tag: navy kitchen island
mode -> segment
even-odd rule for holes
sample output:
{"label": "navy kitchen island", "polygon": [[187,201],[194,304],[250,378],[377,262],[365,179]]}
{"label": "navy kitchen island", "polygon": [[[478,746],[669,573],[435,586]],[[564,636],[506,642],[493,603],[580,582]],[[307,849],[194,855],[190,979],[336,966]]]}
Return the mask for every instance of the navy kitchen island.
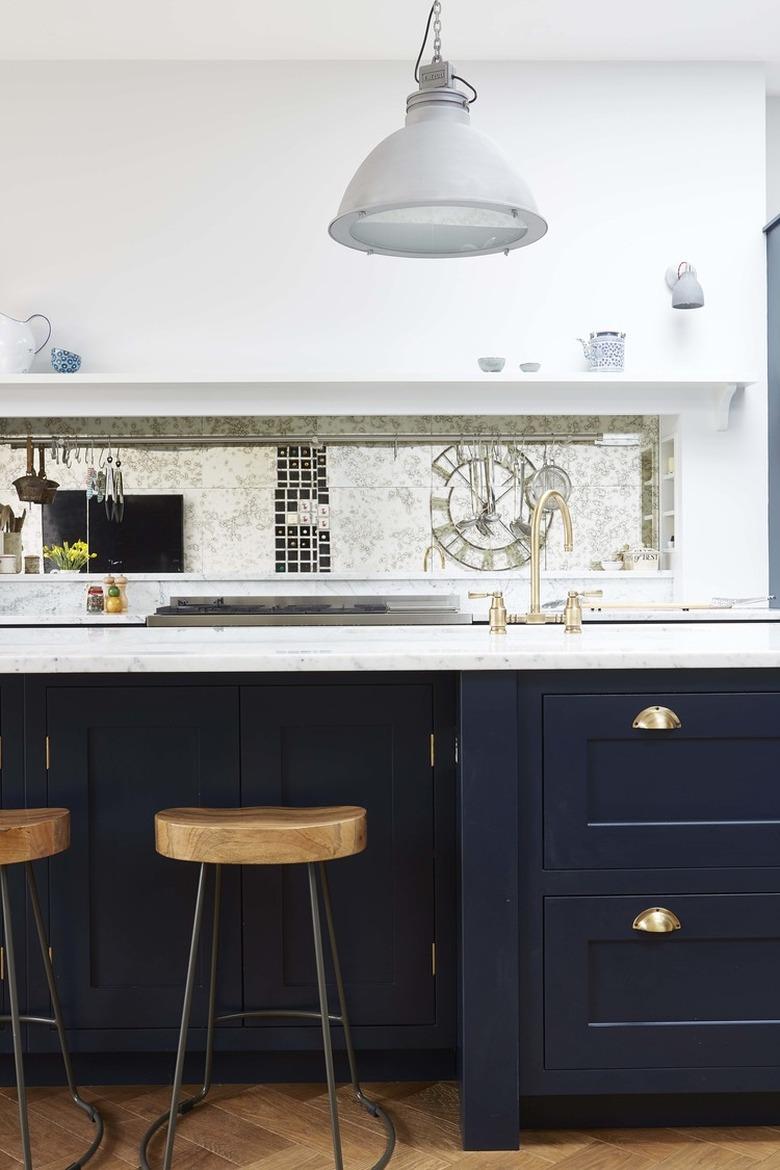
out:
{"label": "navy kitchen island", "polygon": [[[723,660],[734,653],[728,631],[703,666],[705,633],[670,633],[667,654],[642,648],[620,669],[618,644],[645,634],[614,630],[588,631],[562,668],[563,636],[547,630],[491,646],[485,630],[424,634],[433,670],[388,668],[389,641],[377,639],[374,652],[341,647],[351,670],[310,649],[290,664],[277,638],[276,668],[218,670],[207,654],[185,673],[180,660],[152,653],[154,631],[91,631],[96,672],[77,657],[21,658],[22,634],[7,652],[0,696],[3,805],[63,805],[72,809],[74,849],[39,868],[71,1041],[82,1081],[165,1080],[170,1075],[195,874],[154,854],[152,822],[155,810],[172,805],[356,803],[369,809],[369,850],[333,867],[334,898],[355,1035],[367,1079],[458,1077],[462,1088],[463,1139],[466,1149],[514,1148],[522,1125],[636,1124],[771,1120],[780,1083],[780,668],[776,631],[740,631],[746,668]],[[239,1012],[245,1002],[300,1008],[316,997],[304,893],[294,873],[244,871],[226,874],[219,1010]],[[216,1079],[306,1079],[320,1064],[318,1037],[311,1025],[252,1022],[219,1030]],[[56,1038],[31,1028],[27,1041],[30,1077],[46,1081]],[[206,970],[204,962],[194,1004],[192,1050],[203,1040]],[[680,928],[652,932],[635,926],[650,909],[663,909]],[[47,1003],[33,965],[26,990],[35,1010]],[[136,647],[119,663],[124,639],[150,638],[143,668]],[[634,726],[647,707],[671,713],[660,725]],[[679,666],[685,648],[696,666]]]}

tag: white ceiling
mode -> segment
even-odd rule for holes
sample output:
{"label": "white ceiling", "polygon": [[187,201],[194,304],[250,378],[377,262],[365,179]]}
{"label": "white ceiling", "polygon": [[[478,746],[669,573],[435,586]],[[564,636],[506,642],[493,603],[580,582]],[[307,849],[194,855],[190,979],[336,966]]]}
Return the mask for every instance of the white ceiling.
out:
{"label": "white ceiling", "polygon": [[[356,59],[414,59],[427,14],[428,0],[262,0],[73,0],[39,0],[34,4],[0,0],[1,25],[0,59]],[[780,88],[780,1],[772,0],[587,0],[443,0],[443,48],[452,59],[586,60],[735,60],[767,63],[771,89]]]}

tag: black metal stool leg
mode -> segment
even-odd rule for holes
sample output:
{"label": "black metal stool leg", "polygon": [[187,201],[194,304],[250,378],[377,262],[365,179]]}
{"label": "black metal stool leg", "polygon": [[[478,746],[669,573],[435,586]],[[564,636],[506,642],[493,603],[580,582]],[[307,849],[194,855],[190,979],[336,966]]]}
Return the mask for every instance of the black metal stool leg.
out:
{"label": "black metal stool leg", "polygon": [[[215,879],[210,962],[210,979],[206,1047],[203,1084],[197,1093],[179,1102],[175,1118],[186,1114],[205,1099],[211,1087],[215,1024],[216,1020],[216,996],[218,961],[218,948],[221,912],[222,867],[214,864]],[[148,1159],[148,1145],[156,1132],[168,1123],[168,1142],[173,1150],[173,1139],[170,1135],[176,1126],[169,1123],[172,1114],[170,1109],[154,1121],[142,1137],[140,1145],[140,1163],[143,1170],[150,1170]],[[200,930],[198,919],[198,899],[200,899],[200,911],[202,920],[202,902],[205,895],[203,876],[204,867],[202,865],[196,901],[196,920],[198,935]],[[197,953],[196,925],[194,923],[187,980],[193,969],[193,953]],[[179,1098],[181,1080],[178,1089],[174,1086],[172,1101]],[[186,1029],[183,1048],[186,1053]],[[177,1072],[179,1069],[179,1060],[177,1054]],[[188,1014],[185,991],[185,1007]],[[180,1034],[180,1050],[183,1039]]]}
{"label": "black metal stool leg", "polygon": [[340,1133],[333,1057],[324,959],[315,863],[307,863],[318,988],[330,1113],[330,1119],[336,1170],[343,1170],[343,1160]]}
{"label": "black metal stool leg", "polygon": [[216,994],[219,938],[221,911],[222,869],[221,865],[215,865],[214,903],[213,910],[209,986],[209,995],[206,1044],[203,1085],[199,1093],[189,1100],[180,1108],[181,1112],[188,1110],[204,1099],[211,1089],[215,1025],[216,1021]]}
{"label": "black metal stool leg", "polygon": [[357,1066],[347,1008],[343,977],[337,945],[326,863],[320,862],[318,868],[327,928],[339,1003],[339,1009],[347,1054],[351,1082],[356,1101],[371,1115],[381,1120],[385,1128],[387,1136],[387,1143],[384,1155],[370,1170],[380,1170],[388,1164],[394,1151],[396,1139],[395,1128],[392,1121],[382,1108],[364,1094],[358,1079]]}
{"label": "black metal stool leg", "polygon": [[176,1128],[179,1111],[179,1099],[182,1082],[187,1039],[195,979],[200,931],[202,922],[206,875],[206,864],[202,863],[200,867],[188,965],[173,1085],[163,1166],[163,1170],[170,1170],[172,1160]]}
{"label": "black metal stool leg", "polygon": [[53,971],[33,866],[27,861],[25,868],[27,885],[41,956],[46,977],[55,1025],[58,1035],[69,1091],[74,1104],[86,1114],[96,1127],[96,1134],[89,1148],[80,1158],[69,1165],[68,1170],[80,1170],[96,1152],[102,1140],[104,1129],[103,1120],[98,1110],[82,1098],[76,1084],[66,1036],[62,1012]]}
{"label": "black metal stool leg", "polygon": [[24,1166],[25,1170],[32,1170],[26,1090],[24,1075],[21,1035],[20,1013],[19,1008],[12,920],[6,866],[0,866],[0,894],[2,902],[4,943],[11,1018],[20,1128]]}
{"label": "black metal stool leg", "polygon": [[199,1092],[180,1102],[180,1095],[187,1035],[193,993],[198,942],[202,922],[206,865],[201,865],[192,935],[176,1066],[170,1110],[154,1120],[140,1141],[140,1170],[151,1170],[148,1159],[148,1146],[155,1133],[168,1123],[168,1133],[162,1170],[170,1170],[177,1118],[205,1100],[211,1086],[215,1024],[242,1019],[260,1019],[285,1018],[320,1021],[324,1048],[331,1129],[336,1170],[344,1170],[331,1033],[331,1024],[343,1025],[352,1085],[357,1102],[369,1113],[383,1122],[387,1137],[384,1153],[369,1170],[383,1170],[390,1160],[395,1146],[395,1131],[392,1122],[382,1108],[364,1095],[357,1078],[356,1062],[346,1008],[344,985],[336,943],[328,883],[324,865],[319,863],[319,875],[340,1005],[340,1015],[331,1015],[329,1011],[320,908],[317,863],[307,863],[319,1001],[319,1010],[283,1009],[255,1009],[216,1015],[216,991],[221,890],[221,867],[215,866],[215,896],[211,946],[210,984],[205,1061],[203,1085]]}

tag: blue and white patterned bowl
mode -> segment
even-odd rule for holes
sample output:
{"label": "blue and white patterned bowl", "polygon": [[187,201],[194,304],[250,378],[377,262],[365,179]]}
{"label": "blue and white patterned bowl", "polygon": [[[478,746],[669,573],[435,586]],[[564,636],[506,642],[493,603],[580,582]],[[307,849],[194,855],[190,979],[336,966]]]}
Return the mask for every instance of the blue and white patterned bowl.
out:
{"label": "blue and white patterned bowl", "polygon": [[56,372],[65,374],[78,372],[81,365],[81,357],[77,354],[54,346],[51,350],[51,365]]}

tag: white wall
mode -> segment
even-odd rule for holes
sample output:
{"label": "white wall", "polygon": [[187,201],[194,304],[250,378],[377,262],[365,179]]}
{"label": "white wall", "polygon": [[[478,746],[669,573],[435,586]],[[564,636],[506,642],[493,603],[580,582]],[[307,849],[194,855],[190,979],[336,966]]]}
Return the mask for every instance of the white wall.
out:
{"label": "white wall", "polygon": [[[717,65],[576,65],[499,63],[462,65],[481,89],[473,120],[516,158],[551,226],[545,241],[507,257],[420,263],[355,254],[330,242],[325,229],[352,171],[378,139],[400,125],[411,73],[405,63],[5,63],[0,78],[3,155],[0,309],[15,315],[44,310],[55,319],[55,342],[80,351],[91,370],[185,369],[416,372],[473,370],[476,355],[496,352],[563,370],[583,368],[575,337],[594,327],[627,329],[629,370],[751,376],[761,380],[737,407],[734,430],[723,436],[691,432],[687,467],[697,471],[690,488],[696,523],[686,525],[683,590],[712,592],[717,565],[717,591],[763,591],[765,580],[765,291],[762,228],[765,209],[764,81],[760,67]],[[683,258],[696,262],[708,302],[702,312],[672,313],[663,270]],[[110,402],[101,402],[94,413],[110,413]]]}
{"label": "white wall", "polygon": [[767,197],[766,218],[769,220],[780,214],[780,96],[769,96],[766,102],[766,141],[767,163]]}

